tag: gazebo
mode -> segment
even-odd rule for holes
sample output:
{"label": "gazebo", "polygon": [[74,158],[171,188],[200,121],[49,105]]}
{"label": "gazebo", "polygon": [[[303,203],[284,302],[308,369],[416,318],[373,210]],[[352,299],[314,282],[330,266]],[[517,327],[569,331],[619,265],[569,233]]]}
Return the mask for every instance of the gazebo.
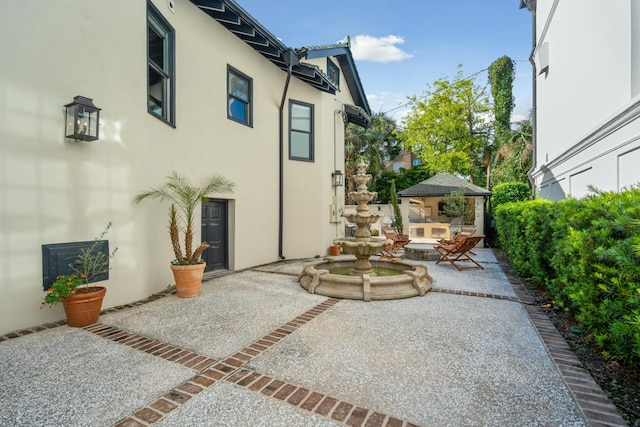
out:
{"label": "gazebo", "polygon": [[[473,226],[478,230],[478,234],[484,234],[485,222],[485,203],[491,192],[448,173],[441,173],[410,187],[398,192],[404,223],[409,224],[403,228],[414,242],[430,243],[442,238],[448,239],[458,231],[463,225]],[[463,193],[472,214],[470,224],[465,224],[465,218],[452,218],[445,216],[442,210],[445,197],[458,190]]]}

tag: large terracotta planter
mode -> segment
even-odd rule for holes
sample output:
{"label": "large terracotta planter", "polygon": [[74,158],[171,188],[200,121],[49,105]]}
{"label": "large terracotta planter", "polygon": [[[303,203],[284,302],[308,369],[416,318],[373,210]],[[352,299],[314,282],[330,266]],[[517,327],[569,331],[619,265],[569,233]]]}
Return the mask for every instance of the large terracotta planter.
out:
{"label": "large terracotta planter", "polygon": [[171,266],[176,284],[176,288],[178,297],[185,298],[194,297],[200,294],[201,285],[206,265],[204,262],[200,264],[190,265],[171,265]]}
{"label": "large terracotta planter", "polygon": [[97,322],[101,309],[103,299],[106,293],[106,287],[93,287],[85,288],[80,287],[76,294],[65,298],[62,302],[67,318],[67,325],[73,327],[83,327]]}

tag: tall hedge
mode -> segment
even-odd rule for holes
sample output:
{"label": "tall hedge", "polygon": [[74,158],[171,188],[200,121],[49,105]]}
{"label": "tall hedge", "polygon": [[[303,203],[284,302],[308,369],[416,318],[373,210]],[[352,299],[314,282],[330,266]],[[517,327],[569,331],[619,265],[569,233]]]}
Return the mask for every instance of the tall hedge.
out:
{"label": "tall hedge", "polygon": [[498,206],[505,203],[529,200],[531,199],[531,190],[530,186],[522,182],[506,182],[495,185],[492,189],[491,204],[494,209]]}
{"label": "tall hedge", "polygon": [[602,193],[580,200],[569,199],[559,202],[540,200],[502,204],[495,212],[497,230],[501,246],[520,275],[534,281],[546,284],[557,304],[573,315],[608,356],[636,365],[640,365],[640,186],[618,193]]}

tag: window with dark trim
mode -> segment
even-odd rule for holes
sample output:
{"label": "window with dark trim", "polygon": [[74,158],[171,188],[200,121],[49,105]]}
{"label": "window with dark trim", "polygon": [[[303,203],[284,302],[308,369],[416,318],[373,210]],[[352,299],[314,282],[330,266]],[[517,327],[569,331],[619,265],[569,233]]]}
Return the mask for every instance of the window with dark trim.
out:
{"label": "window with dark trim", "polygon": [[233,120],[248,126],[252,126],[252,79],[230,66],[227,66],[227,79],[228,107],[227,111],[229,119]]}
{"label": "window with dark trim", "polygon": [[339,68],[331,59],[327,58],[327,75],[330,81],[336,85],[337,86],[341,85],[340,84],[340,70]]}
{"label": "window with dark trim", "polygon": [[314,106],[306,103],[290,100],[289,109],[289,159],[293,160],[310,161],[314,161]]}
{"label": "window with dark trim", "polygon": [[175,84],[174,80],[175,66],[174,62],[175,54],[175,31],[152,4],[147,2],[147,37],[148,59],[148,112],[175,127]]}

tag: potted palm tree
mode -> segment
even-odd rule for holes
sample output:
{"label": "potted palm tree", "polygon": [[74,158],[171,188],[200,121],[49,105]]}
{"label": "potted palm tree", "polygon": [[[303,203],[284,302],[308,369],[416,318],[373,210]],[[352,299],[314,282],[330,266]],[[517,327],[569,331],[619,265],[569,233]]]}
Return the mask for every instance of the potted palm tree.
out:
{"label": "potted palm tree", "polygon": [[[175,259],[171,262],[171,266],[176,284],[177,293],[179,297],[191,297],[199,295],[205,267],[205,263],[201,257],[203,251],[209,247],[209,243],[203,242],[193,251],[194,225],[196,208],[213,193],[224,193],[233,191],[235,184],[226,178],[219,175],[215,175],[198,185],[192,183],[187,177],[173,170],[167,177],[167,181],[162,186],[153,187],[135,197],[134,202],[138,203],[146,199],[158,199],[170,202],[169,213],[169,232]],[[180,241],[180,228],[184,230],[184,253]]]}

